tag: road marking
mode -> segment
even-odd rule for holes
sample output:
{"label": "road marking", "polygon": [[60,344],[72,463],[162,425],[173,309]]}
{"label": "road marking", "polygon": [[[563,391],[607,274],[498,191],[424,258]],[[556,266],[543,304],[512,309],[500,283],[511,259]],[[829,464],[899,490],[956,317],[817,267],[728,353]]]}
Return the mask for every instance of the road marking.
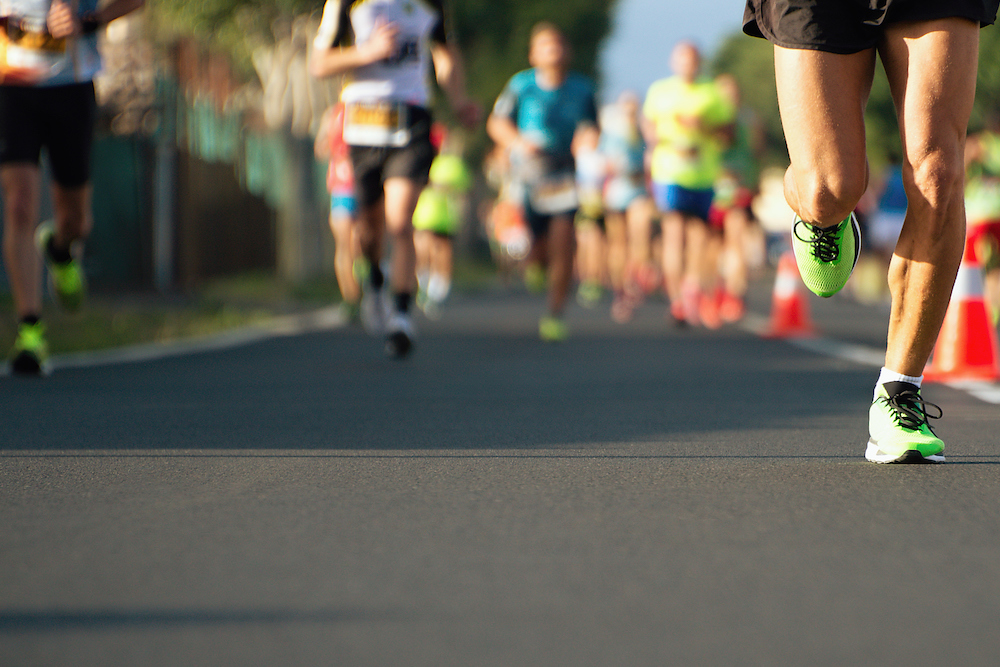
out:
{"label": "road marking", "polygon": [[[333,306],[302,314],[282,316],[265,323],[207,336],[168,342],[142,344],[112,349],[52,356],[49,367],[54,370],[151,361],[205,352],[225,350],[268,339],[339,328],[346,324],[338,307]],[[9,368],[4,363],[0,375],[9,375]]]}
{"label": "road marking", "polygon": [[[151,343],[113,349],[54,356],[49,362],[52,370],[150,361],[199,353],[229,349],[268,339],[339,328],[346,324],[338,307],[332,306],[308,313],[278,317],[269,323],[204,337],[164,343]],[[847,343],[818,336],[806,338],[785,338],[785,342],[807,351],[880,369],[883,363],[885,350]],[[988,403],[1000,405],[1000,384],[978,381],[954,381],[943,383]],[[762,335],[768,330],[769,318],[748,312],[739,327],[756,335]],[[9,375],[7,364],[0,366],[0,376]]]}
{"label": "road marking", "polygon": [[[818,336],[806,338],[784,338],[785,342],[804,350],[827,356],[881,369],[884,362],[885,350],[876,348],[847,343],[824,337]],[[953,381],[942,383],[957,390],[965,392],[978,399],[988,403],[1000,405],[1000,384],[981,381]],[[748,314],[741,326],[745,330],[761,336],[768,330],[768,319],[756,314]]]}

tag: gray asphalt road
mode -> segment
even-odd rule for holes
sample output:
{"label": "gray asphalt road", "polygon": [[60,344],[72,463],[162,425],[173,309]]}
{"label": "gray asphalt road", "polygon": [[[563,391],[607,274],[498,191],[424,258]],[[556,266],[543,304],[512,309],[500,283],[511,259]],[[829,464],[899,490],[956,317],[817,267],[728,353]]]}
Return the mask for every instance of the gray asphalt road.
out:
{"label": "gray asphalt road", "polygon": [[[997,634],[1000,605],[1000,409],[947,386],[924,391],[946,411],[939,429],[950,461],[942,466],[874,466],[863,461],[868,401],[877,370],[734,329],[678,332],[663,325],[661,308],[649,308],[628,328],[610,323],[605,312],[571,311],[574,336],[562,346],[544,346],[534,338],[540,300],[522,295],[458,296],[440,323],[423,322],[417,354],[404,363],[386,361],[378,344],[354,329],[323,331],[149,362],[62,369],[45,381],[0,380],[0,665],[995,665],[1000,659]],[[885,312],[837,299],[813,303],[815,321],[832,337],[876,347],[884,336]],[[754,310],[767,314],[767,289],[755,295]]]}

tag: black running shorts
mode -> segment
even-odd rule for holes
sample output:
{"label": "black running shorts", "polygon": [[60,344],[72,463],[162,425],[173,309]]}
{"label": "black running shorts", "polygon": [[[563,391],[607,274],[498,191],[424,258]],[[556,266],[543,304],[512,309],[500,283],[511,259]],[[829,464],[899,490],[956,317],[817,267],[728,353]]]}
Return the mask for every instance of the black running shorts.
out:
{"label": "black running shorts", "polygon": [[54,182],[65,188],[78,188],[90,181],[91,156],[96,112],[95,90],[92,82],[61,86],[37,87],[0,85],[0,164],[23,163],[38,165],[42,148],[46,148]]}
{"label": "black running shorts", "polygon": [[746,0],[743,29],[747,35],[764,38],[776,45],[788,48],[817,50],[841,54],[854,53],[877,46],[884,25],[901,22],[924,21],[955,17],[969,19],[983,25],[994,24],[1000,0]]}
{"label": "black running shorts", "polygon": [[361,208],[375,204],[383,195],[383,187],[386,179],[399,177],[409,179],[421,185],[427,185],[431,164],[436,156],[436,151],[430,139],[431,115],[427,109],[411,105],[409,109],[410,125],[410,140],[405,146],[395,147],[351,146],[350,151],[354,172],[356,201]]}

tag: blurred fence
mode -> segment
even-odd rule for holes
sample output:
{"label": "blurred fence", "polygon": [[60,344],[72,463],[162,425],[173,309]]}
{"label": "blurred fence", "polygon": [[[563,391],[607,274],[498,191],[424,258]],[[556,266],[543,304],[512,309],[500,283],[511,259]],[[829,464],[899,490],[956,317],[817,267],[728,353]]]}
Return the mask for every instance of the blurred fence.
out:
{"label": "blurred fence", "polygon": [[[141,17],[132,17],[112,23],[102,44],[106,68],[96,83],[102,111],[93,156],[94,230],[86,248],[86,271],[95,289],[190,289],[208,278],[253,270],[268,271],[291,281],[300,281],[331,270],[333,249],[326,223],[328,200],[325,188],[325,167],[313,158],[312,136],[322,112],[334,98],[333,84],[313,81],[307,70],[308,48],[316,26],[309,18],[295,19],[272,45],[259,46],[253,57],[259,80],[246,84],[235,79],[228,60],[193,40],[180,41],[159,57],[143,35]],[[48,201],[44,201],[42,216],[52,215]]]}

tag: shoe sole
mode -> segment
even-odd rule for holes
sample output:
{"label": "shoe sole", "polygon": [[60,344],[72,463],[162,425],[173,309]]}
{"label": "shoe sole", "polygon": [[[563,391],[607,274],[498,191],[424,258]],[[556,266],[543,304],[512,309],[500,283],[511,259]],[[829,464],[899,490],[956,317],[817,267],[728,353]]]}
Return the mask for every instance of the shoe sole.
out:
{"label": "shoe sole", "polygon": [[870,440],[867,445],[865,457],[868,461],[883,464],[897,463],[904,464],[921,464],[944,463],[946,458],[942,455],[935,455],[925,456],[917,450],[907,450],[901,455],[894,455],[885,453],[879,448],[877,444]]}

